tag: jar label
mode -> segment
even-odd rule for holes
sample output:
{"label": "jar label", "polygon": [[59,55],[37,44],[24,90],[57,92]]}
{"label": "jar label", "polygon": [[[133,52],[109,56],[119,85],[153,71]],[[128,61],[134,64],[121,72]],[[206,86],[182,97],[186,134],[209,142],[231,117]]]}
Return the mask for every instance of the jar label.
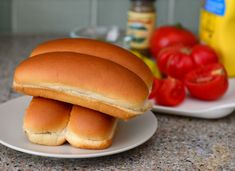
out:
{"label": "jar label", "polygon": [[149,48],[150,38],[153,32],[155,27],[155,23],[156,17],[155,13],[151,12],[152,13],[142,13],[130,11],[128,13],[127,33],[127,35],[131,37],[131,41],[130,44],[131,48],[140,49],[145,49]]}
{"label": "jar label", "polygon": [[213,13],[220,16],[224,16],[225,12],[226,5],[225,4],[225,0],[206,0],[205,2],[204,9],[208,11],[209,12]]}

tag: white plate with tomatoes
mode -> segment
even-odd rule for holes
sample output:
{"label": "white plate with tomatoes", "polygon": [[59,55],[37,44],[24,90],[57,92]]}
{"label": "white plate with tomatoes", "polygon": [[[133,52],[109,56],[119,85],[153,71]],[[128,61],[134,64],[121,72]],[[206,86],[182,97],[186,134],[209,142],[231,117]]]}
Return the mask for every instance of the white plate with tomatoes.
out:
{"label": "white plate with tomatoes", "polygon": [[235,109],[235,78],[233,79],[229,79],[229,84],[228,89],[224,95],[219,99],[214,101],[206,101],[197,99],[192,97],[188,94],[186,95],[186,99],[179,105],[174,107],[170,107],[158,105],[154,105],[153,110],[153,111],[158,112],[169,114],[179,115],[186,116],[202,118],[210,119],[214,119],[224,117],[232,113]]}

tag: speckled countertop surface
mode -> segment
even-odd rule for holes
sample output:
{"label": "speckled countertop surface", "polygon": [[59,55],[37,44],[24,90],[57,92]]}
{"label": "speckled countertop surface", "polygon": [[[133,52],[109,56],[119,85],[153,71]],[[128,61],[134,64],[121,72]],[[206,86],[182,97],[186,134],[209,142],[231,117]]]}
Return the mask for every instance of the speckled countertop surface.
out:
{"label": "speckled countertop surface", "polygon": [[[144,144],[136,148],[123,153],[104,157],[89,159],[59,159],[34,156],[15,151],[0,144],[0,170],[165,170],[203,170],[220,171],[235,170],[235,113],[225,118],[216,120],[206,120],[157,114],[159,122],[159,128],[152,138]],[[0,35],[0,101],[1,103],[13,98],[20,96],[11,90],[12,77],[15,66],[28,55],[33,47],[40,42],[49,39],[61,36],[22,36]]]}

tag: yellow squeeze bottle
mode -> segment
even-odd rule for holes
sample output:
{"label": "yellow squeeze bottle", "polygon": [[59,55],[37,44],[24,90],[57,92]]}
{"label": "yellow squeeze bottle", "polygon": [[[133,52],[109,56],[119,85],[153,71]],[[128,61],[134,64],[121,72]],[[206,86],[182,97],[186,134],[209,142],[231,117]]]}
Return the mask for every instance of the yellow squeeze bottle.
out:
{"label": "yellow squeeze bottle", "polygon": [[220,58],[220,60],[224,65],[230,77],[235,77],[235,0],[203,0],[203,8],[201,9],[201,13],[199,31],[199,35],[202,42],[207,44],[216,50]]}

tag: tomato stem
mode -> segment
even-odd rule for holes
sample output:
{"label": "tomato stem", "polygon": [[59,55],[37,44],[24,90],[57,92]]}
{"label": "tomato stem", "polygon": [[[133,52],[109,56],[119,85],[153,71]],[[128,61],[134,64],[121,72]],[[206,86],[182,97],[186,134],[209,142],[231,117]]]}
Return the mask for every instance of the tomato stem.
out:
{"label": "tomato stem", "polygon": [[191,49],[190,49],[186,47],[183,48],[179,50],[181,51],[181,52],[185,54],[190,55],[191,53]]}
{"label": "tomato stem", "polygon": [[184,29],[183,25],[179,22],[174,25],[174,26],[179,29]]}

